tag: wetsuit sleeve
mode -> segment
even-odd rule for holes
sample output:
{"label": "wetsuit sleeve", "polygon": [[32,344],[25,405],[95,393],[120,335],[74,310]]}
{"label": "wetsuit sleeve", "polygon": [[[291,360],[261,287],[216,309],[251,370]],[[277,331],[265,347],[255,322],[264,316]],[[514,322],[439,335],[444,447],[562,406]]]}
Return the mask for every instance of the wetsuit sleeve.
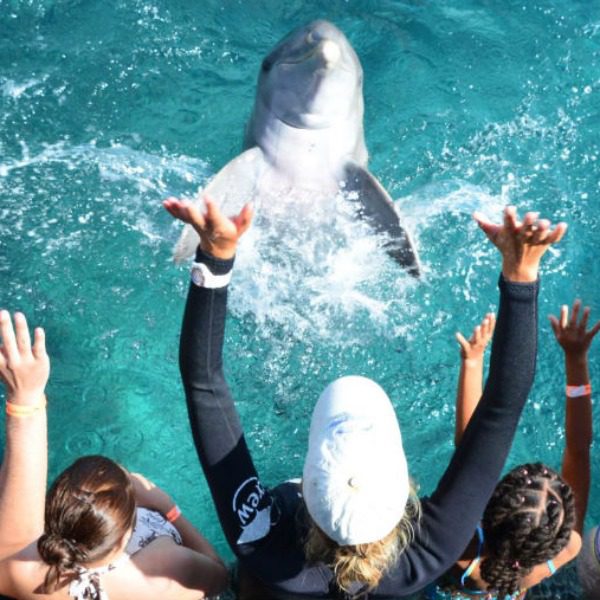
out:
{"label": "wetsuit sleeve", "polygon": [[461,555],[471,538],[498,481],[511,445],[521,412],[530,390],[534,376],[537,346],[537,309],[538,283],[517,283],[506,281],[501,276],[499,313],[493,340],[489,374],[481,400],[446,470],[433,494],[422,502],[422,520],[416,531],[416,539],[402,555],[396,569],[391,573],[383,587],[395,589],[396,593],[411,593],[421,588],[447,570]]}
{"label": "wetsuit sleeve", "polygon": [[[227,287],[208,289],[190,282],[180,340],[180,367],[194,442],[225,535],[233,551],[243,555],[243,543],[260,539],[268,534],[270,523],[268,516],[271,504],[270,493],[261,486],[247,446],[236,409],[223,373],[222,355],[227,303]],[[195,261],[205,263],[214,275],[227,274],[233,266],[233,260],[224,261],[216,259],[198,249]]]}

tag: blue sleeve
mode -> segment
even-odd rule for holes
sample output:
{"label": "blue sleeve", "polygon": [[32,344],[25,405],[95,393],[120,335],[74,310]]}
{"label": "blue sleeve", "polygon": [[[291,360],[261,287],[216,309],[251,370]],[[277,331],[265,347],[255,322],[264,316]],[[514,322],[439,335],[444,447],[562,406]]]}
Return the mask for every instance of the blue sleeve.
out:
{"label": "blue sleeve", "polygon": [[[191,284],[181,333],[180,364],[195,445],[209,485],[224,532],[231,547],[247,569],[269,587],[284,593],[328,597],[333,574],[324,564],[307,564],[303,556],[301,532],[293,502],[287,514],[282,514],[277,498],[261,485],[247,447],[236,410],[223,375],[222,354],[228,289],[204,289]],[[422,519],[416,528],[416,539],[401,555],[396,565],[368,595],[374,598],[389,598],[412,594],[436,579],[454,563],[469,542],[500,475],[533,380],[536,354],[538,285],[507,282],[501,279],[499,312],[492,348],[490,371],[483,396],[445,472],[431,497],[423,501]],[[200,253],[197,257],[216,274],[227,273],[233,261],[218,261]]]}
{"label": "blue sleeve", "polygon": [[470,541],[500,476],[510,449],[519,419],[533,382],[537,348],[537,311],[538,283],[517,283],[507,281],[500,277],[500,304],[492,347],[489,374],[482,397],[446,470],[432,495],[422,501],[422,516],[414,543],[402,554],[398,565],[386,579],[380,588],[410,593],[419,590],[448,570],[460,556]]}
{"label": "blue sleeve", "polygon": [[[194,443],[210,489],[224,533],[234,553],[244,555],[244,544],[265,538],[270,529],[271,494],[261,485],[245,440],[238,415],[223,373],[222,357],[227,301],[227,287],[213,289],[201,288],[191,281],[185,309],[180,340],[180,367]],[[196,260],[207,265],[214,275],[229,273],[234,260],[218,260],[198,250]]]}

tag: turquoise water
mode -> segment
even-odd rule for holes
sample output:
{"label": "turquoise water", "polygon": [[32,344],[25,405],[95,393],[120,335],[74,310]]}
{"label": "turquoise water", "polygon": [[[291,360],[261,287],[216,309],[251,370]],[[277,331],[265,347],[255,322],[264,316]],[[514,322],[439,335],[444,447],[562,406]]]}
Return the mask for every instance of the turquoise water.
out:
{"label": "turquoise water", "polygon": [[[559,467],[564,434],[562,357],[544,317],[579,295],[600,318],[598,243],[600,227],[600,6],[588,2],[390,1],[189,2],[158,0],[0,0],[0,297],[2,306],[23,311],[46,329],[53,364],[50,388],[50,452],[52,476],[81,453],[102,452],[149,476],[172,492],[184,510],[229,557],[191,443],[176,363],[178,332],[187,282],[186,268],[173,266],[169,256],[180,229],[159,206],[165,195],[191,195],[240,150],[244,124],[252,106],[256,76],[263,54],[291,28],[317,17],[330,19],[347,33],[365,70],[365,125],[371,169],[391,193],[413,232],[426,273],[420,283],[411,280],[386,258],[368,228],[353,222],[339,203],[302,213],[282,202],[279,220],[257,223],[240,252],[231,298],[231,312],[226,345],[228,372],[259,471],[272,484],[300,474],[311,407],[327,381],[341,374],[361,373],[380,381],[397,407],[412,472],[426,494],[436,482],[450,456],[458,356],[453,336],[457,328],[466,333],[496,301],[497,257],[469,218],[474,209],[496,217],[507,202],[571,223],[568,235],[545,262],[541,312],[540,351],[536,381],[509,463],[538,459]],[[588,522],[600,520],[600,471],[595,466]],[[593,379],[600,381],[597,345],[590,356]]]}

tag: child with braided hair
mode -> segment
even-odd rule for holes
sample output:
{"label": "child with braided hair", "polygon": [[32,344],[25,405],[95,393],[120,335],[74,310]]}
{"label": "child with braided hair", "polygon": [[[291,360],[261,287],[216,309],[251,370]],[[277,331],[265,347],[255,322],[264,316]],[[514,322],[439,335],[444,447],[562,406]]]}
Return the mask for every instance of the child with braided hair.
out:
{"label": "child with braided hair", "polygon": [[[589,308],[585,309],[579,321],[581,302],[575,301],[570,320],[567,305],[561,308],[560,318],[549,317],[557,341],[564,351],[567,383],[566,392],[566,440],[561,474],[540,463],[526,464],[515,468],[500,481],[485,509],[482,521],[469,545],[457,563],[437,584],[426,590],[427,600],[436,600],[485,597],[490,599],[515,600],[524,598],[527,589],[537,584],[576,556],[581,546],[581,535],[588,499],[590,472],[589,450],[592,438],[591,397],[587,357],[589,347],[600,326],[600,321],[587,331]],[[458,383],[455,440],[457,445],[478,405],[482,387],[484,349],[492,337],[495,323],[493,314],[488,314],[467,341],[459,332],[457,338],[461,348],[461,369]]]}

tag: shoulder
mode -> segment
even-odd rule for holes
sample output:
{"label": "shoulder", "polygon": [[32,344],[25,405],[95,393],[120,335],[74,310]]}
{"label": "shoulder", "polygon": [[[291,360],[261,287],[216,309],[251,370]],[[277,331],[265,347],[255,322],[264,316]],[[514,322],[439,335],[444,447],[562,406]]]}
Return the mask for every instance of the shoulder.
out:
{"label": "shoulder", "polygon": [[121,592],[125,589],[131,594],[129,583],[131,577],[136,580],[141,592],[137,592],[137,597],[154,598],[161,600],[195,598],[222,592],[228,577],[226,569],[220,564],[205,555],[175,543],[172,538],[163,536],[156,539],[133,555],[120,575],[115,571],[114,584],[124,583],[128,587],[121,587]]}
{"label": "shoulder", "polygon": [[31,594],[34,589],[43,582],[48,566],[41,560],[34,543],[22,549],[0,562],[0,594],[20,597],[24,594]]}
{"label": "shoulder", "polygon": [[581,548],[582,542],[580,534],[576,531],[572,531],[568,544],[561,552],[552,559],[553,571],[547,562],[542,563],[535,566],[527,577],[522,580],[522,587],[527,589],[539,583],[543,580],[553,575],[554,571],[560,568],[574,559],[578,554]]}

